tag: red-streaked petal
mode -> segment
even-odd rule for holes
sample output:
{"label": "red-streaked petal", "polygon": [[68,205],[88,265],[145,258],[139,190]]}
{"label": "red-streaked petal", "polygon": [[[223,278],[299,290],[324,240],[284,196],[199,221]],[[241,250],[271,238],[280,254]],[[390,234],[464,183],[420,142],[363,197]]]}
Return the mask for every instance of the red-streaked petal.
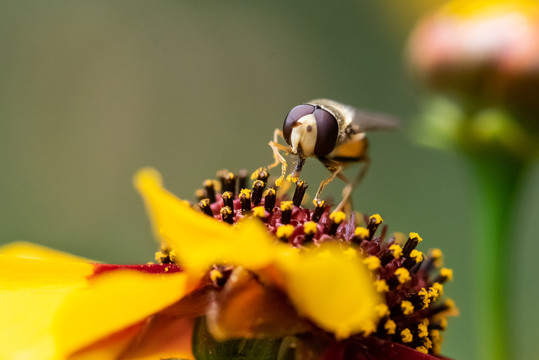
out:
{"label": "red-streaked petal", "polygon": [[102,264],[95,264],[95,268],[94,272],[91,276],[95,276],[112,271],[123,270],[134,270],[139,271],[144,273],[155,274],[170,274],[180,272],[184,270],[177,265],[173,264],[145,264],[137,265],[139,264],[131,265]]}
{"label": "red-streaked petal", "polygon": [[71,293],[58,310],[53,328],[56,344],[63,354],[70,354],[140,321],[177,301],[190,291],[187,284],[187,274],[183,273],[165,274],[149,274],[137,271],[127,270],[119,270],[110,272],[91,278],[87,287]]}

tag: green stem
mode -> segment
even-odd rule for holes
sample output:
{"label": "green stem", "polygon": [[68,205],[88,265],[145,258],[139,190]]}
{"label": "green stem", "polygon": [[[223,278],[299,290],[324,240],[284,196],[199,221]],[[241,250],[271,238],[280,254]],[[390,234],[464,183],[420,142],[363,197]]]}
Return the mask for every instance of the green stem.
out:
{"label": "green stem", "polygon": [[474,358],[482,360],[504,360],[511,359],[510,335],[508,331],[509,322],[510,298],[510,284],[513,255],[512,251],[517,240],[511,233],[515,218],[513,211],[519,194],[525,167],[525,163],[503,151],[488,151],[480,154],[476,153],[468,154],[477,185],[476,194],[477,216],[474,220],[477,233],[474,239],[475,249],[474,258],[478,261],[475,265],[475,291],[473,311],[474,311],[477,343],[476,348],[478,352]]}

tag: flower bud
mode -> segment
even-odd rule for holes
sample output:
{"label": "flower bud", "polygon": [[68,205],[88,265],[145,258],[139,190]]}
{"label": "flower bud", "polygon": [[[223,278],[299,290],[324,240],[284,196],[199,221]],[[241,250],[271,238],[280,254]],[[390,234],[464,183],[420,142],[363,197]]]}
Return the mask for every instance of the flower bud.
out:
{"label": "flower bud", "polygon": [[450,2],[436,12],[426,17],[417,25],[410,39],[408,53],[412,69],[420,79],[435,91],[453,97],[468,111],[494,106],[504,108],[516,116],[525,128],[539,130],[539,65],[539,4],[534,1],[466,1],[459,0]]}

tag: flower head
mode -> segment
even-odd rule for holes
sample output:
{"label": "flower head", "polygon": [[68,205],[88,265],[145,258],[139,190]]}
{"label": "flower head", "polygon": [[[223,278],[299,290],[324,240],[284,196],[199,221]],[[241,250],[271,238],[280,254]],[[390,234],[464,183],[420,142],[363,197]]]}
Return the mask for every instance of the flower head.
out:
{"label": "flower head", "polygon": [[159,174],[154,169],[143,169],[135,176],[135,185],[143,197],[161,248],[156,255],[159,264],[133,265],[105,265],[25,244],[8,245],[0,250],[1,315],[10,326],[0,330],[0,337],[10,345],[0,348],[0,358],[64,359],[81,357],[111,359],[191,358],[207,354],[229,354],[239,349],[235,339],[241,338],[271,357],[282,351],[313,351],[319,358],[344,359],[351,354],[367,353],[370,358],[431,359],[427,354],[438,354],[447,316],[455,312],[453,302],[441,300],[444,283],[452,278],[450,270],[442,268],[439,249],[426,255],[416,248],[422,239],[418,234],[387,236],[380,215],[347,217],[341,212],[332,212],[321,200],[310,210],[301,206],[307,185],[298,181],[292,200],[288,200],[282,189],[268,187],[268,175],[259,171],[248,188],[246,176],[220,172],[220,182],[206,181],[200,195],[198,211],[163,188]]}
{"label": "flower head", "polygon": [[[180,265],[188,268],[206,268],[212,264],[219,266],[241,266],[256,275],[261,286],[282,292],[292,303],[299,317],[306,318],[310,325],[332,334],[338,339],[356,339],[376,338],[390,340],[412,347],[421,352],[439,353],[440,331],[445,329],[446,316],[455,312],[453,303],[440,301],[443,291],[443,284],[452,278],[449,269],[441,268],[441,250],[434,250],[427,256],[416,248],[423,239],[416,233],[412,233],[406,238],[399,233],[387,238],[380,214],[347,218],[343,212],[330,212],[330,207],[323,201],[316,202],[312,210],[301,206],[308,184],[298,181],[290,201],[282,190],[268,186],[268,174],[263,171],[255,172],[252,187],[246,190],[246,175],[239,176],[237,187],[233,173],[220,172],[220,181],[204,181],[204,191],[198,192],[200,214],[195,214],[187,203],[178,201],[189,216],[177,214],[175,218],[159,215],[156,211],[170,205],[171,195],[162,188],[159,176],[152,170],[144,170],[137,175],[136,185],[143,195],[152,218],[156,234],[164,243],[166,248],[174,249]],[[219,322],[230,307],[215,306],[209,318],[210,327],[221,338],[250,334]],[[235,271],[219,272],[219,286],[224,287],[224,294],[233,292],[234,284],[227,284],[227,277],[232,277]],[[190,241],[189,230],[197,227],[198,242]],[[209,237],[199,238],[204,231]],[[194,263],[194,258],[199,258],[200,263]]]}

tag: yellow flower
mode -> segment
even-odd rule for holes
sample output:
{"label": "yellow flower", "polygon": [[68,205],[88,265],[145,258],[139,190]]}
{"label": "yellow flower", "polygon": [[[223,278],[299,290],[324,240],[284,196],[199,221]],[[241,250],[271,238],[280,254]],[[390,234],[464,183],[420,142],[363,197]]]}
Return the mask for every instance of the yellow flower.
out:
{"label": "yellow flower", "polygon": [[[149,316],[174,303],[188,292],[187,275],[181,271],[164,275],[164,265],[155,265],[153,271],[163,270],[154,274],[128,267],[118,267],[103,271],[100,265],[56,251],[24,243],[15,243],[0,248],[0,317],[2,321],[0,328],[0,359],[64,359],[70,356],[74,358],[98,358],[109,359],[116,358],[134,337],[144,320]],[[190,356],[190,347],[183,343],[183,348],[175,349],[175,354]],[[169,356],[166,352],[160,354],[158,349],[153,349],[160,356]]]}
{"label": "yellow flower", "polygon": [[294,304],[299,313],[315,322],[319,327],[333,333],[339,338],[344,338],[363,330],[369,324],[378,320],[372,309],[382,301],[376,292],[368,271],[361,263],[358,252],[345,252],[338,245],[329,243],[307,252],[300,252],[284,244],[275,241],[259,221],[252,218],[247,218],[234,226],[213,219],[195,211],[185,202],[178,199],[163,188],[159,174],[153,169],[144,169],[138,173],[135,179],[135,185],[143,197],[153,225],[155,236],[171,248],[176,249],[180,262],[190,273],[200,276],[213,264],[223,264],[238,265],[263,275],[268,267],[275,269],[283,281],[282,286]]}
{"label": "yellow flower", "polygon": [[[294,202],[281,201],[274,190],[263,191],[262,179],[256,180],[252,193],[243,190],[237,197],[230,182],[223,181],[223,189],[230,194],[216,194],[213,183],[205,182],[208,199],[200,202],[201,213],[164,189],[159,175],[154,169],[143,169],[135,176],[135,185],[143,198],[156,235],[162,247],[157,256],[161,264],[133,265],[105,265],[27,243],[15,243],[0,248],[0,340],[0,359],[125,359],[194,358],[207,337],[205,322],[213,337],[219,340],[234,338],[275,338],[279,344],[286,335],[311,334],[312,341],[327,345],[328,354],[361,341],[370,344],[377,338],[373,359],[404,354],[402,359],[409,359],[420,353],[387,340],[407,329],[412,335],[421,320],[424,327],[419,341],[394,340],[425,352],[431,350],[433,341],[439,349],[440,337],[433,338],[430,329],[438,331],[448,312],[454,310],[452,303],[432,306],[428,289],[418,290],[430,283],[429,273],[435,266],[433,258],[428,258],[422,268],[417,257],[410,257],[421,238],[411,235],[396,257],[396,249],[374,233],[382,221],[379,215],[366,219],[368,232],[355,231],[353,219],[346,222],[341,214],[331,214],[322,202],[313,212],[299,206],[303,195],[294,197]],[[448,269],[436,279],[439,283],[449,280]],[[398,268],[410,272],[404,282],[398,274]],[[398,307],[406,301],[405,314]]]}

